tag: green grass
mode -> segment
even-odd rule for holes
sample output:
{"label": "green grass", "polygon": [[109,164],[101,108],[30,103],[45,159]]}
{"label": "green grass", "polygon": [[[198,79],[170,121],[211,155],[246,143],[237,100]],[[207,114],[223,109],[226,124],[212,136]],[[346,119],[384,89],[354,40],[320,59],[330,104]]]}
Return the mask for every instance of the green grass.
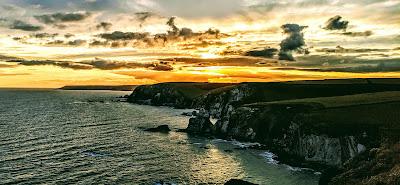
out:
{"label": "green grass", "polygon": [[262,102],[251,104],[246,105],[248,106],[257,106],[273,104],[300,104],[319,105],[325,108],[331,108],[348,106],[352,106],[372,104],[382,103],[387,102],[400,101],[400,91],[390,91],[388,92],[366,93],[362,94],[350,95],[340,96],[328,97],[310,98],[290,100],[277,101],[267,102]]}
{"label": "green grass", "polygon": [[[325,133],[347,133],[351,134],[352,131],[377,127],[389,128],[396,129],[400,128],[400,91],[389,91],[385,92],[367,93],[352,95],[329,97],[311,98],[290,100],[267,102],[261,102],[244,105],[244,106],[261,108],[277,105],[282,105],[290,107],[304,107],[304,105],[312,108],[312,109],[302,113],[304,117],[305,123],[313,125],[317,129],[325,129]],[[300,113],[302,110],[295,110]]]}

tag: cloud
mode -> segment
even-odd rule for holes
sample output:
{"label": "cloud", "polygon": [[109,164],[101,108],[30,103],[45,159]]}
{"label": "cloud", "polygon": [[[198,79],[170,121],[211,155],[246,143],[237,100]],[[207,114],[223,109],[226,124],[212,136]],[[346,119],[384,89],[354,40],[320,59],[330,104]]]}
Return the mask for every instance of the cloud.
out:
{"label": "cloud", "polygon": [[97,25],[96,26],[96,27],[98,30],[103,29],[107,31],[111,29],[112,25],[112,23],[106,22],[102,22]]}
{"label": "cloud", "polygon": [[108,45],[108,41],[103,41],[95,40],[90,43],[88,44],[91,46],[107,46]]}
{"label": "cloud", "polygon": [[70,41],[66,44],[73,46],[80,46],[85,44],[88,42],[86,40],[78,39],[76,40]]}
{"label": "cloud", "polygon": [[305,44],[303,30],[308,27],[306,26],[301,26],[297,24],[286,24],[281,26],[282,30],[283,28],[283,33],[287,34],[289,36],[285,38],[285,39],[281,41],[280,46],[279,59],[281,60],[285,60],[294,61],[294,57],[293,57],[291,52],[294,50],[298,50],[302,48]]}
{"label": "cloud", "polygon": [[360,53],[377,52],[388,52],[391,50],[389,49],[383,49],[365,48],[345,48],[339,45],[334,48],[324,48],[316,49],[317,52],[335,53]]}
{"label": "cloud", "polygon": [[76,35],[69,33],[66,34],[64,34],[65,39],[66,38],[70,38]]}
{"label": "cloud", "polygon": [[43,60],[25,60],[22,59],[18,60],[10,60],[7,62],[18,63],[19,65],[30,66],[34,66],[47,65],[51,65],[60,67],[64,68],[77,69],[83,70],[92,69],[93,67],[89,65],[82,64],[71,62],[65,61],[61,61]]}
{"label": "cloud", "polygon": [[21,58],[11,56],[1,55],[0,56],[0,60],[6,61],[11,60],[17,60]]}
{"label": "cloud", "polygon": [[47,41],[46,45],[63,45],[66,43],[62,40],[56,40],[48,42]]}
{"label": "cloud", "polygon": [[189,18],[211,17],[215,18],[226,17],[234,14],[245,9],[245,1],[241,0],[189,0],[149,0],[141,5],[154,10],[165,16],[175,15],[180,17]]}
{"label": "cloud", "polygon": [[326,55],[313,55],[307,56],[298,57],[298,61],[294,62],[281,63],[275,66],[277,70],[297,70],[304,71],[327,72],[340,72],[361,73],[384,72],[395,72],[400,71],[400,58],[366,58],[355,56]]}
{"label": "cloud", "polygon": [[88,70],[93,69],[108,70],[129,69],[144,68],[157,71],[171,71],[175,69],[168,62],[160,61],[162,62],[144,63],[135,62],[113,61],[96,58],[95,60],[87,61],[76,62],[68,61],[43,60],[34,60],[14,59],[6,61],[12,63],[17,63],[18,65],[29,66],[42,66],[46,65],[57,66],[63,68],[67,68],[77,70]]}
{"label": "cloud", "polygon": [[168,33],[170,35],[176,36],[179,35],[179,29],[176,25],[175,21],[176,17],[170,17],[167,22],[166,24],[170,27],[170,31],[169,29]]}
{"label": "cloud", "polygon": [[185,27],[180,29],[176,24],[175,19],[176,21],[176,17],[170,17],[166,23],[170,28],[170,30],[168,30],[167,34],[158,34],[155,36],[155,40],[160,39],[164,40],[164,42],[171,40],[177,39],[181,37],[185,39],[194,38],[198,38],[211,36],[218,39],[221,36],[227,36],[227,34],[221,34],[220,30],[213,28],[209,28],[207,31],[203,32],[193,32],[193,30],[189,28]]}
{"label": "cloud", "polygon": [[343,35],[355,37],[367,37],[373,35],[373,32],[369,30],[362,32],[345,32],[341,34]]}
{"label": "cloud", "polygon": [[142,27],[145,22],[150,18],[154,16],[155,16],[155,14],[151,12],[139,12],[135,13],[136,20],[137,19],[140,23],[140,25],[138,26]]}
{"label": "cloud", "polygon": [[128,32],[114,31],[116,32],[108,33],[103,33],[98,36],[100,37],[107,40],[142,40],[149,37],[150,34],[146,32]]}
{"label": "cloud", "polygon": [[14,65],[6,64],[2,63],[0,63],[0,68],[13,68],[17,66]]}
{"label": "cloud", "polygon": [[162,62],[165,62],[177,64],[182,65],[185,67],[199,67],[220,66],[260,66],[260,65],[264,66],[268,66],[272,65],[277,62],[275,61],[277,60],[267,59],[262,59],[246,57],[231,57],[217,58],[205,59],[201,58],[183,57],[180,57],[176,58],[170,58],[158,59]]}
{"label": "cloud", "polygon": [[95,60],[81,63],[86,64],[93,66],[95,68],[103,70],[109,70],[126,69],[145,68],[158,71],[169,71],[173,70],[173,67],[166,62],[154,63],[144,63],[132,62],[112,61],[106,60],[98,58]]}
{"label": "cloud", "polygon": [[110,70],[123,69],[141,68],[145,68],[149,67],[150,64],[137,63],[133,62],[124,62],[110,61],[98,58],[92,61],[82,62],[84,63],[92,66],[95,68],[103,70]]}
{"label": "cloud", "polygon": [[25,21],[16,20],[14,21],[13,21],[11,25],[9,27],[10,29],[14,29],[26,31],[39,31],[43,29],[43,27],[24,22]]}
{"label": "cloud", "polygon": [[[204,32],[195,32],[189,28],[183,28],[181,29],[176,26],[175,21],[176,17],[170,17],[166,24],[171,28],[165,33],[159,33],[152,35],[147,32],[129,32],[115,31],[111,33],[104,33],[97,35],[99,37],[108,41],[130,41],[134,40],[141,41],[149,46],[153,46],[157,44],[161,41],[165,47],[166,42],[171,41],[180,41],[189,39],[198,40],[208,39],[213,38],[217,39],[228,36],[227,34],[222,34],[219,30],[214,28],[210,28]],[[100,43],[100,41],[92,44],[97,46],[102,45],[108,45],[108,43]],[[119,45],[118,43],[114,43],[114,47],[118,47]]]}
{"label": "cloud", "polygon": [[47,14],[34,16],[37,20],[45,24],[55,24],[69,22],[74,22],[81,21],[89,17],[92,14],[89,12],[76,12],[74,13],[61,13]]}
{"label": "cloud", "polygon": [[347,36],[356,37],[367,37],[373,35],[373,32],[369,30],[361,32],[356,32],[346,31],[348,27],[349,21],[342,21],[342,17],[338,15],[331,18],[327,21],[325,26],[324,29],[329,30],[341,30],[345,31],[341,33],[337,33],[339,34]]}
{"label": "cloud", "polygon": [[328,20],[325,25],[324,29],[331,30],[344,30],[344,32],[347,28],[349,23],[349,21],[341,21],[342,17],[338,15],[337,15],[333,17]]}
{"label": "cloud", "polygon": [[278,51],[279,50],[275,48],[271,48],[267,47],[267,48],[260,50],[252,50],[248,51],[243,55],[247,56],[262,57],[268,58],[272,58]]}
{"label": "cloud", "polygon": [[34,33],[36,34],[31,34],[30,37],[35,38],[42,38],[40,39],[45,38],[53,38],[59,35],[57,34],[59,33]]}

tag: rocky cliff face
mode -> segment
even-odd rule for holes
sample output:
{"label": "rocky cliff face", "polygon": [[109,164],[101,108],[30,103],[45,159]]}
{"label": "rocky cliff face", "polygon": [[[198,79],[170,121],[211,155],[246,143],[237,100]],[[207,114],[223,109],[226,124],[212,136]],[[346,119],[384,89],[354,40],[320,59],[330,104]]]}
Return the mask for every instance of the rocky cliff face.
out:
{"label": "rocky cliff face", "polygon": [[215,124],[216,134],[221,137],[234,138],[241,140],[255,141],[265,144],[274,152],[278,154],[286,163],[298,163],[294,165],[302,165],[302,162],[311,163],[334,166],[340,166],[349,159],[364,151],[366,147],[371,147],[376,143],[366,143],[362,140],[377,140],[376,138],[366,138],[370,136],[375,137],[375,134],[369,132],[369,130],[360,130],[356,132],[335,135],[323,132],[331,126],[316,125],[308,119],[307,113],[316,109],[315,107],[302,105],[271,105],[259,107],[245,106],[233,109]]}
{"label": "rocky cliff face", "polygon": [[169,106],[177,108],[192,108],[194,103],[194,99],[195,99],[211,90],[218,88],[232,85],[233,84],[213,83],[178,83],[163,83],[151,85],[146,85],[138,86],[128,98],[128,101],[134,103],[150,105],[159,106]]}
{"label": "rocky cliff face", "polygon": [[[269,149],[277,154],[281,161],[295,165],[319,167],[324,166],[331,166],[337,168],[343,168],[346,162],[367,151],[380,146],[382,138],[381,128],[386,127],[392,123],[400,123],[400,117],[396,110],[400,110],[400,103],[399,94],[387,95],[374,94],[370,96],[358,95],[364,93],[400,90],[400,86],[385,83],[385,80],[338,80],[278,83],[248,83],[226,86],[212,90],[203,91],[195,96],[188,96],[182,93],[182,89],[188,89],[169,84],[160,84],[149,86],[139,86],[129,98],[131,102],[190,108],[197,108],[202,110],[198,116],[190,119],[187,131],[194,133],[204,133],[211,134],[224,138],[231,138],[248,141],[255,141],[267,145]],[[213,118],[218,120],[215,124],[211,123]],[[350,97],[342,95],[355,95]]]}
{"label": "rocky cliff face", "polygon": [[168,106],[180,108],[190,107],[192,103],[192,100],[186,97],[180,92],[178,90],[173,84],[165,83],[166,84],[161,84],[141,86],[137,87],[132,94],[128,97],[128,101],[131,102],[142,104],[158,106]]}

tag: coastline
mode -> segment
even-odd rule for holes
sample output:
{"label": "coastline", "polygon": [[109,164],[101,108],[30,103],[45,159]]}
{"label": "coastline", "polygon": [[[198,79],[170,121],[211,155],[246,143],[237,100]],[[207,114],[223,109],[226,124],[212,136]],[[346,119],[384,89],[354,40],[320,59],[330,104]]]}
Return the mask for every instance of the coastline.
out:
{"label": "coastline", "polygon": [[[388,137],[380,132],[385,128],[397,128],[399,119],[394,107],[400,106],[400,86],[393,82],[400,79],[342,79],[338,80],[325,80],[311,81],[231,84],[204,90],[204,82],[199,89],[198,83],[167,83],[143,86],[137,87],[128,98],[128,102],[158,106],[169,106],[177,108],[193,108],[200,111],[189,120],[188,128],[184,130],[190,134],[206,135],[224,139],[235,139],[242,141],[259,142],[278,156],[279,161],[290,166],[311,168],[315,170],[324,170],[319,184],[340,184],[343,180],[351,182],[354,177],[341,177],[342,173],[351,168],[348,164],[371,150],[390,148],[397,145],[398,137]],[[396,161],[385,170],[391,170],[397,166]],[[394,143],[387,146],[382,140],[390,140]],[[394,118],[381,123],[387,115]],[[381,172],[372,173],[367,176],[380,175]],[[383,177],[377,178],[377,182],[383,181]],[[212,123],[210,119],[216,119],[217,123]],[[369,177],[364,177],[364,182],[368,181]],[[206,86],[216,86],[213,84],[206,84]],[[370,116],[377,113],[376,117]]]}

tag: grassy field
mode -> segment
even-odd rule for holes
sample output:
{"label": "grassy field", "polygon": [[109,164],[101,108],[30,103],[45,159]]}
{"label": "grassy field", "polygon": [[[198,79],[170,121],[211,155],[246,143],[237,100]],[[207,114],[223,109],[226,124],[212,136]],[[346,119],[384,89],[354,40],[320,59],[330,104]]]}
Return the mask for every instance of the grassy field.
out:
{"label": "grassy field", "polygon": [[251,104],[246,105],[248,106],[257,105],[282,104],[302,104],[319,105],[325,108],[332,108],[350,106],[357,106],[362,105],[375,104],[389,102],[400,102],[400,91],[387,91],[389,92],[384,92],[368,93],[352,95],[338,96],[330,97],[308,98],[302,99],[288,100],[278,101],[266,102],[262,102]]}
{"label": "grassy field", "polygon": [[[250,107],[257,107],[261,109],[269,107],[280,106],[292,107],[295,113],[301,113],[302,117],[301,122],[312,126],[316,130],[333,135],[350,135],[354,132],[362,130],[371,130],[386,129],[393,130],[393,132],[400,130],[400,91],[391,91],[387,92],[366,93],[353,95],[330,97],[311,98],[279,101],[267,102],[262,102],[244,105]],[[400,138],[400,133],[390,133],[395,135]],[[304,111],[303,107],[308,107],[312,109]]]}

